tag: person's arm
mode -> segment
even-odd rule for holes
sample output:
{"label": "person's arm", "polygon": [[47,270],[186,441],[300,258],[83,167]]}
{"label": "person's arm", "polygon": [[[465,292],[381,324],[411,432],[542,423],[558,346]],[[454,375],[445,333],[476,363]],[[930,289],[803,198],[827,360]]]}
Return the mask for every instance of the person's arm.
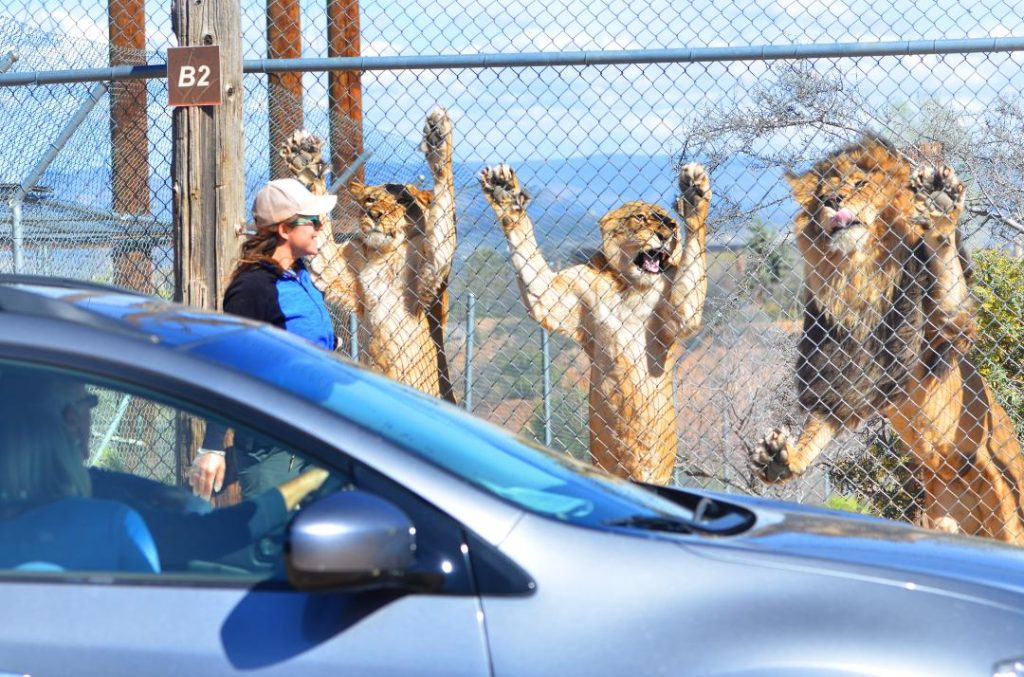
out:
{"label": "person's arm", "polygon": [[325,470],[318,468],[313,468],[279,485],[276,489],[282,496],[287,510],[294,510],[306,496],[320,488],[328,477],[329,473]]}
{"label": "person's arm", "polygon": [[206,500],[210,500],[212,494],[221,491],[226,470],[226,454],[224,448],[224,441],[228,426],[215,421],[208,421],[202,443],[192,464],[190,474],[190,481],[194,494]]}
{"label": "person's arm", "polygon": [[[283,328],[286,321],[278,302],[274,276],[269,270],[253,269],[236,274],[225,293],[223,308],[224,312],[251,319],[267,322]],[[206,433],[192,465],[189,479],[194,494],[209,501],[212,495],[222,489],[226,468],[226,456],[224,448],[224,440],[228,427],[210,420],[207,425]]]}
{"label": "person's arm", "polygon": [[156,508],[143,508],[141,512],[157,544],[165,570],[184,570],[189,562],[198,560],[215,561],[253,543],[270,532],[286,523],[289,511],[293,509],[307,496],[321,486],[328,476],[327,470],[312,469],[237,505],[217,509],[206,514],[186,513]]}

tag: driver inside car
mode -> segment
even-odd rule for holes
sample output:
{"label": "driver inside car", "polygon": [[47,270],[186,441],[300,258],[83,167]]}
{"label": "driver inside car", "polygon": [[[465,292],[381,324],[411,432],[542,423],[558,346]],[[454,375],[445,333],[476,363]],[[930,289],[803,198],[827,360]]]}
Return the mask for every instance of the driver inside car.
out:
{"label": "driver inside car", "polygon": [[39,571],[127,571],[157,573],[160,567],[153,538],[137,512],[120,502],[95,498],[92,493],[90,479],[77,456],[74,442],[64,429],[55,426],[37,411],[19,411],[6,407],[0,411],[0,568]]}
{"label": "driver inside car", "polygon": [[[283,527],[289,519],[289,515],[304,499],[323,485],[328,476],[327,470],[313,468],[237,505],[204,512],[186,511],[189,503],[196,500],[190,492],[128,473],[91,466],[85,469],[91,482],[93,496],[121,502],[138,511],[154,540],[164,571],[186,571],[193,562],[215,562],[249,547]],[[79,463],[84,465],[88,458],[92,418],[91,412],[99,399],[88,391],[83,383],[68,377],[36,369],[0,368],[0,410],[44,415],[50,426],[60,427],[77,448]]]}

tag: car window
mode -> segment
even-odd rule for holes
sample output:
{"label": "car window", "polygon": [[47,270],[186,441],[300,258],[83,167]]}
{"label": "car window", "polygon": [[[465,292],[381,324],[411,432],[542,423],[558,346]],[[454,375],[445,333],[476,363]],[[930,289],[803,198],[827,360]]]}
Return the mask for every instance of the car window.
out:
{"label": "car window", "polygon": [[188,351],[232,366],[336,412],[471,483],[528,510],[572,523],[596,525],[643,515],[693,519],[691,511],[638,486],[561,454],[540,447],[452,406],[324,354],[281,332],[265,330],[250,333],[244,345],[236,341],[204,341]]}
{"label": "car window", "polygon": [[[28,364],[0,361],[0,573],[20,571],[58,575],[62,572],[95,572],[157,576],[176,580],[284,580],[283,539],[286,526],[295,513],[333,491],[353,488],[357,474],[342,455],[328,468],[286,440],[261,435],[245,424],[112,382]],[[404,498],[399,503],[423,523],[425,543],[420,557],[438,567],[452,557],[430,552],[434,546],[459,553],[460,538],[450,521],[439,525],[421,516],[429,508]],[[197,449],[202,445],[224,449],[225,474],[220,491],[207,500],[194,494],[190,485]],[[361,473],[374,492],[394,499],[401,491],[385,479]],[[462,569],[458,561],[445,566]]]}

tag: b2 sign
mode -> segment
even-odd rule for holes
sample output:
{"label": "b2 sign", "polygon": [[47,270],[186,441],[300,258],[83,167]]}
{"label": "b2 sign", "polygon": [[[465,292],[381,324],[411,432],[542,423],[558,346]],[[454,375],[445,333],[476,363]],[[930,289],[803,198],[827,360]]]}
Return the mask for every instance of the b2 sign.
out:
{"label": "b2 sign", "polygon": [[222,104],[219,46],[183,47],[167,48],[167,59],[168,105],[173,106],[218,105]]}

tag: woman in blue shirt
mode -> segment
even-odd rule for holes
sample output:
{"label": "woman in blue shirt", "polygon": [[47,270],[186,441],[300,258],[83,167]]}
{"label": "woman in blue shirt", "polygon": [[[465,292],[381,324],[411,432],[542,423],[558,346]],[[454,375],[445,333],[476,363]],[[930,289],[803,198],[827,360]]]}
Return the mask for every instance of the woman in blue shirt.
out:
{"label": "woman in blue shirt", "polygon": [[[332,322],[321,292],[315,287],[302,257],[315,255],[319,248],[317,237],[321,228],[320,215],[329,213],[336,204],[337,196],[313,195],[297,179],[278,179],[269,182],[256,196],[253,206],[254,233],[242,246],[241,255],[225,294],[223,311],[269,323],[296,334],[327,350],[334,350],[336,341]],[[300,465],[290,452],[254,437],[238,436],[234,444],[238,475],[244,497],[254,496],[298,474]],[[224,450],[225,427],[209,424],[202,447],[192,467],[193,492],[205,498],[222,488],[226,466]]]}

